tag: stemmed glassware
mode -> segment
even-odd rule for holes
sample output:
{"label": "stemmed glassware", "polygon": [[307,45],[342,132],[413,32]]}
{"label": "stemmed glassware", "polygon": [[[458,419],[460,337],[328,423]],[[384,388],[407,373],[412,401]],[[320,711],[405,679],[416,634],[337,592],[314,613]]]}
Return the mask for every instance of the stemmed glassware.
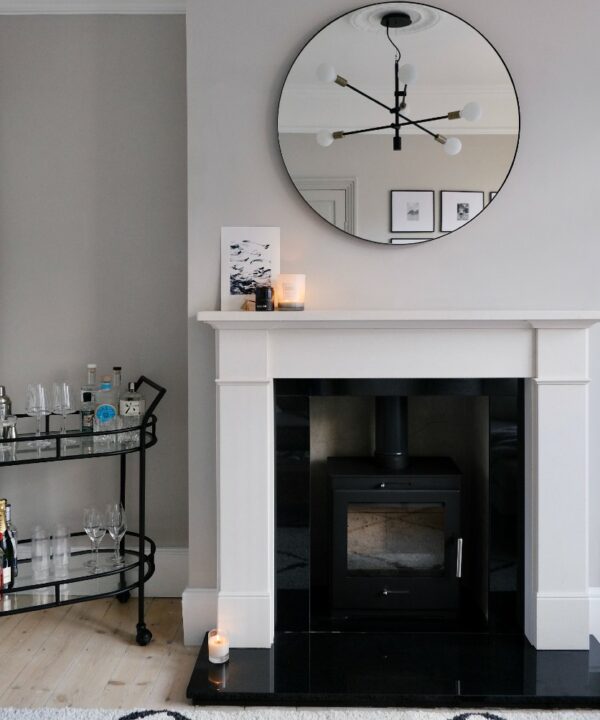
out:
{"label": "stemmed glassware", "polygon": [[50,414],[51,410],[47,390],[42,384],[28,384],[26,394],[26,413],[30,416],[37,418],[37,423],[36,436],[40,439],[26,443],[32,447],[36,447],[39,449],[51,445],[51,440],[41,440],[42,426],[42,418]]}
{"label": "stemmed glassware", "polygon": [[99,565],[98,552],[100,543],[106,532],[106,519],[104,514],[95,507],[84,508],[83,519],[83,527],[91,542],[93,554],[92,558],[84,563],[85,567],[90,569],[96,573],[102,571]]}
{"label": "stemmed glassware", "polygon": [[117,568],[124,566],[124,559],[120,553],[120,543],[126,532],[127,528],[127,522],[125,510],[120,503],[107,504],[106,517],[106,526],[110,536],[115,543],[114,554],[113,567]]}
{"label": "stemmed glassware", "polygon": [[[71,386],[65,382],[55,382],[53,385],[53,405],[52,409],[55,414],[62,416],[60,434],[66,434],[66,415],[75,412],[75,401],[73,392]],[[64,438],[62,441],[63,445],[68,446],[76,445],[77,441],[73,438]]]}

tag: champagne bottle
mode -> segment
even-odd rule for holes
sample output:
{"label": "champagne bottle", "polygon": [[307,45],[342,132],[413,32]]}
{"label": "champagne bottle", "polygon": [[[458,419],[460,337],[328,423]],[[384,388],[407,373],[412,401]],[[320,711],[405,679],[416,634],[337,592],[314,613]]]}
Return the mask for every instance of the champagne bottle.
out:
{"label": "champagne bottle", "polygon": [[7,532],[10,540],[11,540],[13,548],[13,563],[12,567],[14,579],[18,576],[18,534],[17,529],[12,520],[12,507],[10,503],[6,503],[6,516]]}
{"label": "champagne bottle", "polygon": [[3,586],[4,590],[11,590],[14,584],[14,578],[12,573],[14,552],[12,543],[8,535],[6,520],[6,498],[0,499],[0,532],[2,535],[2,540],[0,540],[0,547],[3,551],[2,568],[2,572]]}
{"label": "champagne bottle", "polygon": [[[2,549],[3,535],[0,531],[0,567],[2,567],[4,563],[4,553]],[[0,598],[4,594],[3,573],[4,572],[0,572]]]}

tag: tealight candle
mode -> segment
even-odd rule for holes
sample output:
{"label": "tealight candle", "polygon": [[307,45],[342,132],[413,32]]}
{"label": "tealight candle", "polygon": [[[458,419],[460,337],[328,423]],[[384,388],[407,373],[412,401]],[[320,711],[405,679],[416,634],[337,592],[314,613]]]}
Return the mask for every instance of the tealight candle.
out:
{"label": "tealight candle", "polygon": [[276,283],[276,295],[279,310],[290,311],[304,310],[306,276],[303,274],[282,274],[278,276]]}
{"label": "tealight candle", "polygon": [[208,650],[209,660],[211,663],[218,664],[226,663],[229,659],[229,639],[226,633],[222,630],[212,629],[208,635]]}

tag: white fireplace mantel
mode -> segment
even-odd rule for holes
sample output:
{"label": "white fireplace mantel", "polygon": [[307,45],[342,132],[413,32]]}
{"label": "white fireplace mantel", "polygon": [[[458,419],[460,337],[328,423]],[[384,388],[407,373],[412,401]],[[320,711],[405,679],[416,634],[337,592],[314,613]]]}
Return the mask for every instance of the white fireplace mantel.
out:
{"label": "white fireplace mantel", "polygon": [[[199,312],[197,319],[214,327],[217,335],[217,377],[218,584],[215,622],[229,629],[234,647],[270,647],[274,631],[274,463],[273,380],[277,378],[526,378],[525,633],[537,649],[585,649],[589,642],[588,526],[588,328],[600,320],[600,311],[355,311],[325,310],[297,312]],[[184,625],[195,628],[193,601],[184,599]]]}

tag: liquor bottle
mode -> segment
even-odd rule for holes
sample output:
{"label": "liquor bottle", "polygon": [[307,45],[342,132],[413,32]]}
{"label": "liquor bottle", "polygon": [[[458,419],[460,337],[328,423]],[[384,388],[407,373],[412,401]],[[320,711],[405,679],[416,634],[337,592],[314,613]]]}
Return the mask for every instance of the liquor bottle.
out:
{"label": "liquor bottle", "polygon": [[11,590],[14,584],[14,578],[12,572],[14,551],[12,543],[8,535],[6,521],[6,499],[0,499],[0,532],[2,536],[0,543],[3,553],[2,570],[3,586],[4,590]]}
{"label": "liquor bottle", "polygon": [[113,390],[115,394],[115,400],[118,402],[121,395],[124,390],[122,386],[122,366],[113,366],[113,375],[112,384]]}
{"label": "liquor bottle", "polygon": [[[0,567],[3,567],[4,563],[4,553],[2,549],[3,535],[0,531]],[[0,572],[0,598],[4,594],[3,573],[4,572]]]}
{"label": "liquor bottle", "polygon": [[18,534],[17,529],[12,520],[12,507],[10,503],[6,503],[6,522],[8,535],[13,547],[13,555],[12,570],[13,578],[18,577]]}
{"label": "liquor bottle", "polygon": [[[119,403],[119,413],[123,427],[134,427],[139,425],[145,412],[145,400],[143,396],[135,390],[135,383],[131,381],[128,385],[128,391],[122,394]],[[128,443],[133,443],[138,444],[140,439],[139,430],[134,431],[122,434],[122,441]]]}
{"label": "liquor bottle", "polygon": [[94,418],[95,408],[93,400],[93,393],[88,390],[82,392],[81,411],[81,432],[92,432],[94,427]]}
{"label": "liquor bottle", "polygon": [[[113,430],[117,429],[118,408],[114,395],[112,384],[112,379],[110,375],[105,375],[102,379],[99,389],[96,393],[93,425],[95,433],[100,433],[107,430]],[[115,434],[109,435],[99,435],[94,437],[94,443],[99,446],[106,445],[113,445],[115,441]]]}
{"label": "liquor bottle", "polygon": [[86,384],[82,386],[81,391],[81,402],[84,403],[83,394],[86,392],[92,392],[92,401],[94,401],[94,396],[98,389],[98,384],[96,378],[96,371],[97,367],[96,364],[87,364],[87,370],[88,376]]}

